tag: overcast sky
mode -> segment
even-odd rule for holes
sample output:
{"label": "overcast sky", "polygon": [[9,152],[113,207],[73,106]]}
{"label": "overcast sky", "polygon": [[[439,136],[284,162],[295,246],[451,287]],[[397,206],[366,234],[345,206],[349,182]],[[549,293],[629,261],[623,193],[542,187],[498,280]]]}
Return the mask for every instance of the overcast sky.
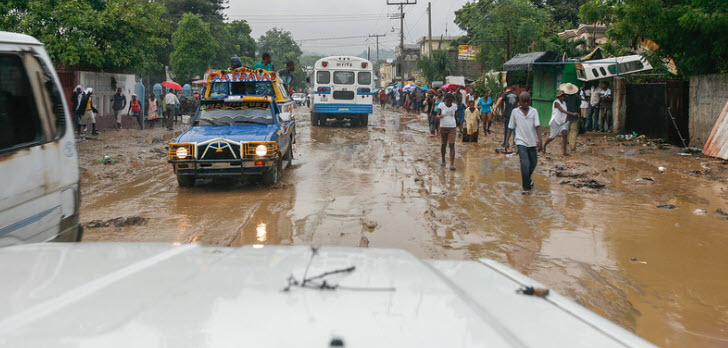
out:
{"label": "overcast sky", "polygon": [[[231,20],[246,19],[252,28],[252,35],[256,40],[267,30],[274,27],[282,28],[292,33],[304,52],[313,52],[323,54],[342,54],[353,55],[364,51],[369,44],[372,48],[372,56],[375,51],[375,39],[366,37],[371,34],[386,34],[386,37],[380,38],[380,48],[394,49],[399,43],[399,19],[389,19],[390,15],[399,13],[399,6],[387,6],[387,0],[230,0],[227,15]],[[446,35],[459,35],[464,33],[454,24],[454,11],[462,7],[468,0],[432,0],[432,36]],[[421,37],[427,35],[427,1],[417,0],[417,4],[404,6],[405,17],[404,38],[405,43],[414,43]]]}

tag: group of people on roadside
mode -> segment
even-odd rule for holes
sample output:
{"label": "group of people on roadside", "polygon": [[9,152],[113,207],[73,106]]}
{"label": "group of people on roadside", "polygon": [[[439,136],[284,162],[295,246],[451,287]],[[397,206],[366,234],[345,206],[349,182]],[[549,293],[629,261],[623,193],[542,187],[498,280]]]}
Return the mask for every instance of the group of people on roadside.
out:
{"label": "group of people on roadside", "polygon": [[[77,85],[74,89],[71,96],[72,108],[76,125],[76,134],[80,135],[91,127],[90,135],[99,135],[96,127],[96,123],[98,115],[93,88],[85,88],[81,85]],[[140,129],[144,129],[142,114],[143,110],[143,106],[136,93],[132,94],[128,103],[126,97],[123,92],[122,88],[117,88],[116,92],[111,97],[111,104],[114,117],[116,121],[116,129],[127,128],[132,128],[132,123],[135,119]],[[170,89],[168,93],[164,96],[164,103],[160,104],[153,93],[151,94],[147,102],[147,115],[146,120],[150,128],[154,128],[154,122],[161,117],[164,119],[164,123],[169,130],[173,130],[173,122],[180,102],[174,91]],[[123,115],[128,114],[125,127],[123,127]]]}
{"label": "group of people on roadside", "polygon": [[552,105],[549,137],[543,142],[538,111],[531,106],[531,96],[529,92],[516,93],[516,85],[509,85],[495,103],[487,90],[480,96],[476,96],[473,90],[460,89],[456,90],[431,89],[426,95],[423,106],[428,116],[431,138],[438,134],[441,138],[441,166],[446,167],[446,152],[450,148],[450,169],[455,170],[455,143],[457,131],[463,135],[463,142],[476,142],[481,122],[483,135],[490,134],[494,111],[499,111],[504,120],[504,139],[502,145],[506,154],[511,144],[515,144],[519,156],[523,194],[531,194],[533,187],[532,175],[538,162],[538,152],[546,153],[546,147],[558,137],[562,137],[562,155],[569,156],[567,149],[570,143],[572,152],[576,150],[576,138],[578,134],[590,130],[611,132],[611,109],[612,93],[607,82],[601,82],[599,86],[583,85],[581,89],[570,83],[561,84]]}

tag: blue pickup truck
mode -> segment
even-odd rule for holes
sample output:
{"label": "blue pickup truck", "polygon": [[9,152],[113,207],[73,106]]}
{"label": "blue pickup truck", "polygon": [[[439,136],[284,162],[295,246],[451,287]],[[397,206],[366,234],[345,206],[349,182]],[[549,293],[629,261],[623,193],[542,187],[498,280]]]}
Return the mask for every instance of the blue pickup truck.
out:
{"label": "blue pickup truck", "polygon": [[279,181],[284,168],[292,163],[295,122],[290,112],[283,112],[272,96],[229,95],[221,98],[207,98],[202,100],[189,129],[178,136],[168,147],[169,151],[168,160],[172,165],[180,187],[190,187],[194,185],[197,178],[227,176],[231,177],[260,176],[264,184],[271,185]]}

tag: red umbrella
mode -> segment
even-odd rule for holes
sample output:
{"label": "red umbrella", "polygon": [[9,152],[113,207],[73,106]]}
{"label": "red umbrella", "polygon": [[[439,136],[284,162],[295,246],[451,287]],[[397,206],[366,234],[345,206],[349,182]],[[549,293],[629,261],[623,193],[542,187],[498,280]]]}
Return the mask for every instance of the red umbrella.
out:
{"label": "red umbrella", "polygon": [[161,83],[161,86],[166,87],[172,89],[179,90],[183,90],[183,88],[177,83],[173,81],[166,81]]}
{"label": "red umbrella", "polygon": [[449,90],[450,89],[457,89],[461,87],[461,86],[454,84],[447,84],[441,87],[441,88]]}
{"label": "red umbrella", "polygon": [[208,84],[206,80],[196,80],[191,83],[193,85],[206,85]]}

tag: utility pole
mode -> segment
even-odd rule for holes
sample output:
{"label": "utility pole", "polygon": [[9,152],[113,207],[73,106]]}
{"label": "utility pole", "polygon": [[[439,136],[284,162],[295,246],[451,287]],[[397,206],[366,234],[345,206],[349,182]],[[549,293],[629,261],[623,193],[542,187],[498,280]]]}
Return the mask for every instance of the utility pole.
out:
{"label": "utility pole", "polygon": [[380,34],[382,35],[377,34],[371,35],[370,33],[369,37],[375,37],[376,39],[376,62],[378,63],[380,59],[379,52],[379,39],[380,37],[384,37],[387,35],[385,34]]}
{"label": "utility pole", "polygon": [[428,14],[428,33],[429,51],[429,56],[432,57],[432,29],[431,12],[432,14],[431,2],[428,2],[428,6],[427,10]]}
{"label": "utility pole", "polygon": [[399,5],[400,13],[400,57],[398,58],[397,71],[398,74],[401,74],[401,85],[404,86],[405,84],[403,66],[404,55],[403,30],[404,26],[403,25],[404,18],[403,5],[415,5],[417,2],[417,0],[387,0],[387,5]]}
{"label": "utility pole", "polygon": [[371,61],[370,57],[371,47],[369,46],[367,46],[367,60],[370,61]]}

